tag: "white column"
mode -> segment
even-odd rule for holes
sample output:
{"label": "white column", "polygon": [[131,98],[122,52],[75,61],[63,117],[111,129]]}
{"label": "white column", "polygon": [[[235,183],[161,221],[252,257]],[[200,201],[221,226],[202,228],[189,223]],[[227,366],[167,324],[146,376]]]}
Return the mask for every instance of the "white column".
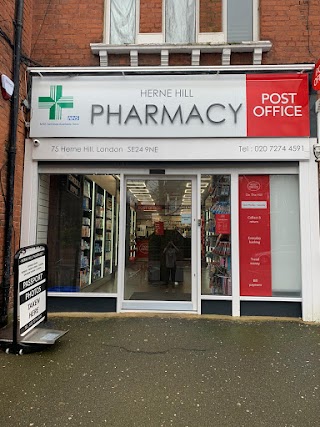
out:
{"label": "white column", "polygon": [[240,270],[239,259],[240,261],[239,252],[239,183],[238,173],[232,171],[231,178],[231,269],[232,291],[232,316],[236,317],[240,317]]}
{"label": "white column", "polygon": [[[312,267],[312,296],[313,294],[312,302],[313,316],[312,320],[319,322],[320,320],[320,241],[319,218],[319,163],[314,161],[315,159],[311,153],[312,158],[309,170],[310,175],[310,179],[313,184],[310,189],[310,202],[311,208],[310,217],[312,230],[311,241]],[[320,99],[318,99],[315,106],[317,117],[317,141],[314,140],[310,142],[310,150],[312,154],[314,143],[320,144]]]}
{"label": "white column", "polygon": [[34,147],[32,139],[26,139],[25,144],[24,172],[23,177],[22,207],[21,218],[21,224],[20,247],[31,245],[36,243],[37,212],[38,190],[38,161],[33,161],[32,156],[33,150],[38,148]]}

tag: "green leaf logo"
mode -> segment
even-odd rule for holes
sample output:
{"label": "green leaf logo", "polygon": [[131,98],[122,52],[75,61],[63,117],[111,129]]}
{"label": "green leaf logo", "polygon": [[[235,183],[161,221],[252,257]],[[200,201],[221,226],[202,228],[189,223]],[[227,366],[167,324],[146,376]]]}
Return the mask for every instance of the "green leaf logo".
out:
{"label": "green leaf logo", "polygon": [[38,97],[38,105],[39,109],[49,109],[49,120],[61,120],[62,114],[62,109],[66,108],[73,109],[73,96],[62,96],[62,85],[58,85],[56,86],[50,86],[50,96],[44,97]]}

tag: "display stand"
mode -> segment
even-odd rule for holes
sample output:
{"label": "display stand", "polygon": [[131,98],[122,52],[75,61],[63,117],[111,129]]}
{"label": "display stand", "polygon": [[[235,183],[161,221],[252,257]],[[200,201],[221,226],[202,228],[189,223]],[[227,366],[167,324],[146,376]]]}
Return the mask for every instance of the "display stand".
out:
{"label": "display stand", "polygon": [[4,349],[6,353],[20,354],[33,352],[43,350],[46,346],[54,344],[56,340],[66,334],[68,331],[55,330],[48,327],[40,327],[43,323],[47,322],[47,289],[48,267],[48,250],[46,245],[34,245],[20,249],[16,254],[14,260],[14,292],[13,323],[0,330],[0,348]]}

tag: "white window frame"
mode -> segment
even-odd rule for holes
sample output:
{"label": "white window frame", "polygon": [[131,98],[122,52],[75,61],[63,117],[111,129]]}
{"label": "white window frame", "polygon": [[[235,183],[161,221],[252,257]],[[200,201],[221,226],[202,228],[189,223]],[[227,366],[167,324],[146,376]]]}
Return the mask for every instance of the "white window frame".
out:
{"label": "white window frame", "polygon": [[[212,43],[214,44],[225,43],[227,39],[227,14],[228,0],[222,0],[222,32],[199,32],[200,28],[199,15],[200,17],[200,0],[196,0],[196,39],[195,43]],[[165,0],[162,0],[162,33],[139,33],[140,23],[140,0],[135,0],[136,4],[136,27],[135,44],[165,44]],[[105,0],[104,17],[104,42],[109,45],[110,42],[110,10],[111,0]],[[252,0],[253,4],[253,42],[258,41],[259,39],[259,0]]]}
{"label": "white window frame", "polygon": [[[259,41],[260,37],[260,33],[259,29],[260,25],[259,12],[259,0],[252,0],[253,6],[253,21],[252,25],[253,31],[253,38],[252,42],[256,42]],[[228,0],[223,0],[222,11],[222,23],[223,21],[222,27],[224,36],[224,40],[226,43],[227,39],[227,33],[228,25],[227,21],[228,11]]]}

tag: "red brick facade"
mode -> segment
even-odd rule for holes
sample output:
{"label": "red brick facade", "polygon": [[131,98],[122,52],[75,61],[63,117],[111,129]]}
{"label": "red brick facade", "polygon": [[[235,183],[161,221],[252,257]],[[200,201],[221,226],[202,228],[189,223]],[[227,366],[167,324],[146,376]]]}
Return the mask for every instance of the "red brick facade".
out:
{"label": "red brick facade", "polygon": [[[34,0],[32,47],[31,53],[33,59],[45,66],[94,66],[99,65],[99,58],[91,53],[90,43],[104,42],[104,0],[93,0],[89,3],[85,0],[66,0],[62,2],[50,2],[46,0]],[[277,64],[315,62],[319,55],[318,44],[318,37],[320,30],[320,0],[260,0],[259,18],[260,22],[260,40],[270,40],[273,46],[270,52],[264,54],[262,64]],[[201,32],[222,32],[222,0],[200,0],[199,7],[199,24]],[[162,0],[140,0],[140,33],[159,33],[162,29]],[[200,59],[200,65],[221,65],[221,57],[217,55],[204,55]],[[232,55],[231,64],[252,64],[252,55],[241,55]],[[158,65],[160,60],[150,55],[138,61],[140,65]],[[129,65],[129,58],[118,56],[110,59],[110,65]],[[178,65],[182,59],[181,65],[190,64],[184,57],[170,58],[171,65]]]}
{"label": "red brick facade", "polygon": [[[24,10],[22,50],[24,55],[44,66],[99,66],[99,57],[93,54],[90,48],[90,43],[100,43],[104,42],[105,0],[65,0],[61,1],[39,0],[24,0]],[[261,0],[259,9],[260,31],[260,40],[269,40],[273,43],[270,52],[263,54],[262,64],[314,63],[320,56],[319,44],[320,24],[320,0]],[[0,282],[3,276],[3,259],[5,227],[5,204],[7,169],[7,152],[9,140],[10,103],[0,98],[0,222]],[[13,251],[19,247],[20,233],[21,205],[25,128],[25,114],[21,108],[19,115],[15,181]],[[140,33],[158,33],[162,31],[162,0],[140,0]],[[200,32],[222,32],[222,0],[199,0]],[[14,33],[13,21],[15,2],[11,0],[2,0],[0,15],[0,28],[13,43]],[[5,73],[12,79],[12,48],[2,35],[0,39],[0,73]],[[109,66],[130,66],[130,57],[126,55],[109,55]],[[200,65],[221,65],[221,54],[204,54],[200,57]],[[170,56],[169,65],[190,65],[190,54],[176,54]],[[231,64],[252,64],[252,54],[232,53]],[[139,65],[160,65],[160,55],[139,55]],[[20,96],[21,100],[26,97],[26,66],[21,64],[21,87]]]}
{"label": "red brick facade", "polygon": [[[7,176],[8,152],[10,141],[10,117],[11,101],[5,100],[0,94],[0,112],[1,116],[0,127],[0,283],[3,283],[5,231],[7,227],[5,221],[5,213],[7,201]],[[20,108],[18,118],[18,123],[16,147],[16,157],[14,199],[13,231],[12,242],[12,252],[14,253],[20,247],[20,243],[21,202],[23,179],[24,145],[25,135],[25,124],[26,118],[24,110]],[[2,35],[0,37],[0,74],[4,74],[13,80],[13,54],[14,30],[15,2],[11,0],[4,0],[1,5],[0,18],[0,26]],[[32,26],[32,21],[31,21],[33,2],[32,0],[24,0],[24,13],[22,42],[21,46],[23,55],[29,57],[30,53]],[[20,101],[27,97],[27,86],[26,65],[22,64],[20,70]]]}

